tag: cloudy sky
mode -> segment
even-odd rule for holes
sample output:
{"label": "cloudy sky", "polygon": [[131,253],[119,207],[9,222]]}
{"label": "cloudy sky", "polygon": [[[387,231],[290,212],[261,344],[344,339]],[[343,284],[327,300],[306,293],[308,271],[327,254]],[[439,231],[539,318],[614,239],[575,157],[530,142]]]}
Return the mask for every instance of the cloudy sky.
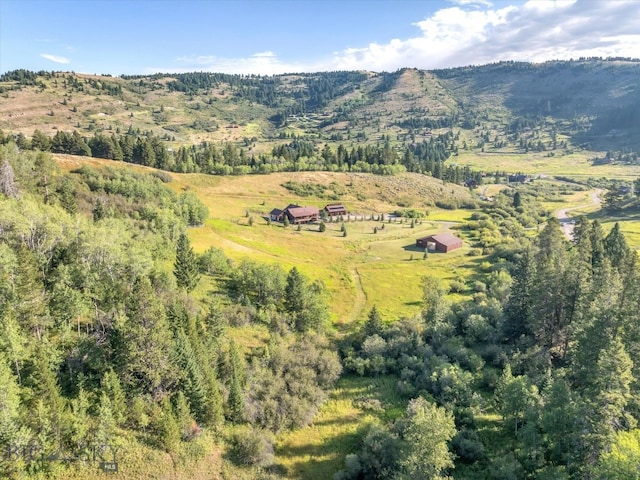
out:
{"label": "cloudy sky", "polygon": [[70,70],[89,73],[142,74],[161,72],[207,71],[253,74],[342,70],[392,71],[404,67],[429,69],[488,63],[503,60],[540,61],[595,56],[640,57],[640,0],[318,0],[0,0],[0,72],[21,68],[33,70]]}

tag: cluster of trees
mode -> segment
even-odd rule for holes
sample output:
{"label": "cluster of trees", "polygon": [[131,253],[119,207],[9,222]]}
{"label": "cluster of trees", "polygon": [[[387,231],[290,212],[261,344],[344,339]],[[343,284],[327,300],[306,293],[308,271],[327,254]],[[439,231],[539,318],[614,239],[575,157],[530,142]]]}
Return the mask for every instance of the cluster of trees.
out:
{"label": "cluster of trees", "polygon": [[451,183],[462,184],[471,180],[477,185],[482,184],[482,173],[469,168],[444,164],[455,147],[455,135],[450,131],[406,148],[402,154],[387,141],[380,145],[353,146],[350,150],[341,143],[334,151],[327,143],[319,153],[314,142],[302,139],[295,139],[289,143],[274,147],[270,155],[260,154],[258,158],[232,143],[216,144],[212,142],[203,142],[199,145],[183,146],[174,151],[168,149],[162,139],[149,132],[142,134],[131,129],[127,134],[98,135],[85,139],[76,130],[71,133],[59,131],[51,138],[36,130],[30,140],[20,133],[16,138],[0,133],[0,144],[8,144],[15,141],[19,148],[102,158],[149,166],[169,171],[184,173],[198,172],[222,175],[314,170],[365,172],[388,175],[405,171],[425,173]]}
{"label": "cluster of trees", "polygon": [[[496,478],[634,478],[638,467],[632,463],[640,456],[640,444],[633,441],[640,412],[637,405],[640,356],[637,311],[640,304],[640,282],[636,254],[628,246],[617,224],[606,236],[598,222],[579,219],[573,242],[567,242],[557,220],[551,217],[538,237],[530,242],[520,236],[521,245],[496,249],[494,267],[485,282],[454,287],[472,291],[472,300],[450,304],[444,284],[436,278],[427,278],[424,290],[425,307],[420,318],[401,320],[385,326],[375,308],[359,332],[342,346],[345,369],[360,375],[395,375],[398,391],[408,398],[428,398],[454,417],[455,431],[443,443],[456,458],[456,470]],[[407,474],[403,460],[412,448],[402,444],[406,418],[387,425],[373,425],[363,438],[356,457],[348,457],[342,478],[397,478]],[[482,412],[495,409],[502,417],[502,430],[498,436],[484,436],[478,424]],[[610,455],[615,448],[630,448],[628,457]],[[439,458],[444,462],[450,455],[445,449]]]}
{"label": "cluster of trees", "polygon": [[[208,212],[191,191],[177,196],[165,184],[171,177],[129,173],[122,169],[94,169],[85,166],[72,173],[61,172],[46,152],[18,152],[14,146],[0,146],[0,228],[3,233],[0,243],[0,405],[0,474],[4,479],[39,473],[47,474],[66,467],[59,462],[45,460],[51,456],[71,458],[90,455],[91,449],[103,444],[121,445],[125,435],[130,445],[135,433],[147,444],[179,456],[186,453],[185,442],[198,442],[204,433],[230,423],[251,422],[259,426],[258,438],[270,438],[260,432],[302,425],[309,421],[341,370],[339,359],[324,339],[312,332],[321,331],[328,317],[321,287],[295,270],[277,273],[279,286],[273,289],[274,299],[261,301],[268,279],[248,284],[240,280],[245,274],[245,265],[236,267],[214,248],[200,255],[194,253],[184,232],[188,225],[202,224]],[[266,350],[253,352],[251,364],[226,333],[228,323],[241,319],[266,325],[273,338]],[[192,297],[204,274],[222,285],[215,297],[204,295],[204,304]],[[248,438],[242,437],[238,443],[245,446]]]}

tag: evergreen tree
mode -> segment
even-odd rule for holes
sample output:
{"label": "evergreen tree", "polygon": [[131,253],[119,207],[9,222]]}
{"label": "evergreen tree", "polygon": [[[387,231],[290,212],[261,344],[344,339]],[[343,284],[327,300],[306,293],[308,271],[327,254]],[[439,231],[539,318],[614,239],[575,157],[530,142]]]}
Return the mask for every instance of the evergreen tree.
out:
{"label": "evergreen tree", "polygon": [[513,207],[516,208],[521,207],[522,203],[521,196],[520,192],[516,191],[514,194],[513,201]]}
{"label": "evergreen tree", "polygon": [[181,233],[178,239],[176,250],[176,259],[174,265],[174,274],[176,278],[178,287],[183,288],[188,292],[192,291],[197,286],[200,275],[197,259],[190,244],[190,241],[185,233]]}
{"label": "evergreen tree", "polygon": [[94,207],[92,211],[93,217],[94,222],[97,222],[104,218],[106,214],[103,202],[98,198],[95,202]]}
{"label": "evergreen tree", "polygon": [[162,403],[157,426],[158,434],[162,445],[165,450],[170,453],[176,453],[180,446],[181,434],[180,427],[176,419],[169,397],[165,397]]}
{"label": "evergreen tree", "polygon": [[172,386],[177,379],[174,342],[167,322],[165,309],[152,287],[148,277],[139,277],[125,303],[126,317],[117,321],[112,341],[119,375],[132,391],[156,395]]}
{"label": "evergreen tree", "polygon": [[231,421],[235,423],[241,422],[244,418],[244,398],[243,394],[244,372],[244,366],[235,342],[231,341],[229,348],[229,354],[231,373],[229,388],[228,409],[228,416]]}
{"label": "evergreen tree", "polygon": [[300,314],[305,309],[305,301],[307,294],[306,282],[303,276],[295,266],[289,272],[287,276],[285,291],[285,297],[284,301],[286,310],[295,316]]}
{"label": "evergreen tree", "polygon": [[565,465],[571,471],[579,465],[578,453],[575,438],[578,433],[580,406],[578,400],[565,379],[558,375],[551,378],[543,393],[543,407],[541,411],[540,426],[544,436],[550,460],[557,465]]}
{"label": "evergreen tree", "polygon": [[[19,387],[14,376],[5,360],[4,355],[0,354],[0,384],[2,387],[0,390],[0,448],[4,450],[11,447],[15,447],[20,435],[20,422],[19,418],[20,408],[20,394]],[[10,469],[10,465],[4,465],[4,461],[0,460],[0,475],[4,474]]]}
{"label": "evergreen tree", "polygon": [[68,176],[65,176],[62,181],[62,183],[58,189],[60,204],[67,212],[74,215],[77,211],[76,189],[72,179]]}
{"label": "evergreen tree", "polygon": [[195,422],[191,415],[190,407],[186,397],[182,391],[178,391],[176,395],[175,408],[175,416],[176,422],[180,431],[182,440],[190,440],[196,430]]}
{"label": "evergreen tree", "polygon": [[593,386],[588,391],[587,403],[588,405],[586,418],[588,426],[588,432],[585,439],[588,447],[586,460],[587,464],[593,466],[597,461],[601,453],[608,450],[615,437],[616,432],[625,429],[630,423],[635,424],[625,409],[631,398],[631,385],[634,380],[632,373],[633,364],[621,340],[616,337],[610,340],[608,344],[599,354],[596,368],[593,372]]}
{"label": "evergreen tree", "polygon": [[181,328],[176,334],[176,346],[182,372],[182,380],[183,390],[194,414],[199,422],[205,423],[209,423],[207,407],[207,392],[204,378],[199,364],[194,353],[189,339]]}
{"label": "evergreen tree", "polygon": [[588,234],[591,242],[591,259],[594,270],[596,270],[601,267],[605,257],[604,236],[600,223],[596,220],[591,223],[591,227]]}
{"label": "evergreen tree", "polygon": [[606,237],[603,243],[604,245],[604,253],[610,262],[613,268],[618,269],[622,267],[629,253],[629,248],[624,236],[620,230],[620,226],[618,222],[616,222],[613,228]]}
{"label": "evergreen tree", "polygon": [[527,247],[522,253],[516,264],[513,275],[513,282],[505,309],[505,320],[503,326],[503,336],[508,342],[513,343],[522,337],[526,337],[531,335],[531,326],[533,322],[533,292],[535,277],[535,266],[531,250]]}
{"label": "evergreen tree", "polygon": [[111,367],[104,375],[101,383],[102,391],[108,398],[112,409],[113,417],[116,425],[121,425],[125,422],[126,408],[126,398],[118,376]]}
{"label": "evergreen tree", "polygon": [[363,329],[365,336],[378,335],[382,333],[384,329],[384,325],[380,314],[375,305],[374,305],[369,313]]}

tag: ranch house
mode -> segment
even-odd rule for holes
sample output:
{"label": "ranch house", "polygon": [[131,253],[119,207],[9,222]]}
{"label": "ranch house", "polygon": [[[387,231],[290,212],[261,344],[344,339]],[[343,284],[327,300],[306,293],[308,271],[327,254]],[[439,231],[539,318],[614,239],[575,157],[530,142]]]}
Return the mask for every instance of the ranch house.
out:
{"label": "ranch house", "polygon": [[284,209],[273,209],[270,213],[270,219],[273,221],[283,222],[286,215],[290,223],[295,224],[318,222],[319,218],[319,209],[316,207],[303,207],[294,204],[290,204]]}

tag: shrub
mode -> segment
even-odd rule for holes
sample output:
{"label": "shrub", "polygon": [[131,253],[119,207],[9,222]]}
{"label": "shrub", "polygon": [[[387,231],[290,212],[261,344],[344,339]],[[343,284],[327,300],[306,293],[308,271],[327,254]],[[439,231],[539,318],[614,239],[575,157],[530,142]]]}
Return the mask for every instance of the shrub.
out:
{"label": "shrub", "polygon": [[466,429],[459,432],[453,439],[451,443],[451,447],[461,461],[468,464],[483,460],[486,457],[485,448],[476,431]]}
{"label": "shrub", "polygon": [[460,280],[453,280],[450,284],[449,289],[451,293],[459,293],[465,290],[466,286],[464,282]]}
{"label": "shrub", "polygon": [[240,465],[268,466],[273,464],[274,458],[274,451],[273,438],[270,433],[260,429],[252,428],[243,428],[233,433],[230,439],[228,455],[235,464]]}

